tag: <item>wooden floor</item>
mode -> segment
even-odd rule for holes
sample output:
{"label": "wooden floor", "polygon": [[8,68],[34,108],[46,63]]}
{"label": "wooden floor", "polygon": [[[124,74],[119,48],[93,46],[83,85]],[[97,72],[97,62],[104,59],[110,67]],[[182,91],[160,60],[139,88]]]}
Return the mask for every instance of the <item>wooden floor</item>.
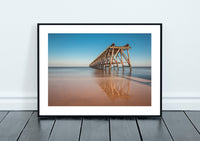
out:
{"label": "wooden floor", "polygon": [[48,119],[44,118],[40,119],[37,116],[37,112],[33,111],[0,111],[0,141],[45,141],[49,140],[52,141],[100,141],[138,141],[142,140],[147,141],[168,141],[172,140],[179,141],[200,141],[200,111],[167,111],[163,112],[162,118],[148,118],[114,117],[100,117],[85,118],[78,117],[70,118],[70,117],[54,119]]}

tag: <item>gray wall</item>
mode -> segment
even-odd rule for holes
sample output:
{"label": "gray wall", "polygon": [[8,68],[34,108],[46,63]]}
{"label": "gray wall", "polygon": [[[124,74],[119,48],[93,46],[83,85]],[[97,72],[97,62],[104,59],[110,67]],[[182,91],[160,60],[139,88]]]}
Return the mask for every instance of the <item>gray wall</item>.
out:
{"label": "gray wall", "polygon": [[200,109],[199,100],[200,102],[200,73],[200,46],[199,42],[200,38],[200,8],[199,10],[200,1],[196,0],[170,0],[166,1],[158,0],[142,0],[138,1],[134,0],[125,0],[121,1],[111,0],[101,0],[97,1],[91,0],[75,0],[71,1],[63,0],[36,0],[32,1],[22,0],[16,1],[2,1],[0,4],[0,65],[0,103],[1,109],[35,109],[37,100],[37,68],[36,70],[37,62],[36,24],[40,22],[51,23],[102,23],[152,23],[163,23],[163,105],[165,109]]}

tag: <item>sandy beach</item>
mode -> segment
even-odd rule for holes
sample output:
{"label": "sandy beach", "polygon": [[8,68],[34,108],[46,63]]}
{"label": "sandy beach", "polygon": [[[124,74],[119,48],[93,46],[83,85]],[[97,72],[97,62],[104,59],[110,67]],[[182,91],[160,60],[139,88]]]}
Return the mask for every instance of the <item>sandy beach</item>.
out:
{"label": "sandy beach", "polygon": [[54,70],[49,72],[48,89],[48,102],[49,106],[151,106],[151,80],[133,76],[129,75],[125,75],[120,72],[117,76],[115,73],[109,74],[101,70],[88,69],[87,71],[79,71],[84,73],[78,73],[75,69],[67,72],[64,70],[60,71]]}

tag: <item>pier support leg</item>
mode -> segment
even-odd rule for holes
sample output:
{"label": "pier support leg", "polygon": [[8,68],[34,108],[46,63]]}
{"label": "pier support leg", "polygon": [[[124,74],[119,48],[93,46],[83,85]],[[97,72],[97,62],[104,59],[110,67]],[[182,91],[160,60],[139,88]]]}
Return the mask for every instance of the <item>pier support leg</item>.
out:
{"label": "pier support leg", "polygon": [[124,67],[122,54],[122,49],[120,52],[121,60],[121,62],[123,70],[124,72]]}
{"label": "pier support leg", "polygon": [[128,62],[130,69],[131,72],[132,70],[132,69],[130,61],[129,50],[127,50],[128,58]]}
{"label": "pier support leg", "polygon": [[110,65],[109,72],[111,69],[113,61],[113,57],[114,49],[112,49],[112,53],[110,57]]}

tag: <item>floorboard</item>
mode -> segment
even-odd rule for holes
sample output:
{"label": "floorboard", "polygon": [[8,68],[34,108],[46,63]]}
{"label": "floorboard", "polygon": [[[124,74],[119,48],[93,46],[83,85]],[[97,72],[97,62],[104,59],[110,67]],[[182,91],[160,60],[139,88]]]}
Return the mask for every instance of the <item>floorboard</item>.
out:
{"label": "floorboard", "polygon": [[82,122],[81,118],[64,118],[62,119],[57,119],[56,121],[50,137],[50,141],[61,141],[65,140],[70,141],[78,141],[81,127],[81,122]]}
{"label": "floorboard", "polygon": [[200,141],[200,136],[197,131],[191,123],[184,113],[185,112],[163,112],[163,117],[164,121],[166,124],[172,136],[175,141]]}
{"label": "floorboard", "polygon": [[192,123],[198,131],[200,134],[200,111],[194,111],[190,112],[185,112],[188,117],[191,121]]}
{"label": "floorboard", "polygon": [[85,118],[83,121],[82,130],[80,138],[80,141],[109,141],[110,136],[108,135],[110,134],[109,131],[109,120],[105,118],[96,119],[92,118],[94,119],[89,118]]}
{"label": "floorboard", "polygon": [[16,141],[24,128],[31,116],[32,112],[9,112],[8,114],[1,123],[0,126],[0,140],[5,141]]}
{"label": "floorboard", "polygon": [[111,141],[139,141],[141,140],[140,137],[136,122],[136,120],[132,118],[133,119],[129,118],[121,118],[123,119],[116,118],[118,119],[114,118],[111,118],[110,121],[111,138]]}
{"label": "floorboard", "polygon": [[4,119],[8,112],[0,112],[0,124],[3,119]]}
{"label": "floorboard", "polygon": [[61,141],[65,140],[70,141],[137,141],[141,140],[148,141],[168,141],[172,140],[179,141],[200,141],[200,111],[189,111],[185,112],[181,111],[167,111],[163,112],[162,118],[140,118],[136,119],[129,117],[113,117],[109,119],[108,117],[86,117],[82,119],[81,117],[71,117],[52,119],[44,118],[38,119],[37,112],[15,111],[0,111],[0,140],[5,141],[44,141],[50,140],[51,141]]}
{"label": "floorboard", "polygon": [[19,139],[19,141],[48,141],[48,138],[50,134],[52,127],[54,123],[54,119],[47,119],[43,118],[39,119],[37,114],[39,113],[35,112],[34,112],[25,128],[22,133]]}
{"label": "floorboard", "polygon": [[172,141],[172,139],[169,132],[168,131],[162,119],[163,118],[141,118],[137,120],[143,140],[144,141]]}

